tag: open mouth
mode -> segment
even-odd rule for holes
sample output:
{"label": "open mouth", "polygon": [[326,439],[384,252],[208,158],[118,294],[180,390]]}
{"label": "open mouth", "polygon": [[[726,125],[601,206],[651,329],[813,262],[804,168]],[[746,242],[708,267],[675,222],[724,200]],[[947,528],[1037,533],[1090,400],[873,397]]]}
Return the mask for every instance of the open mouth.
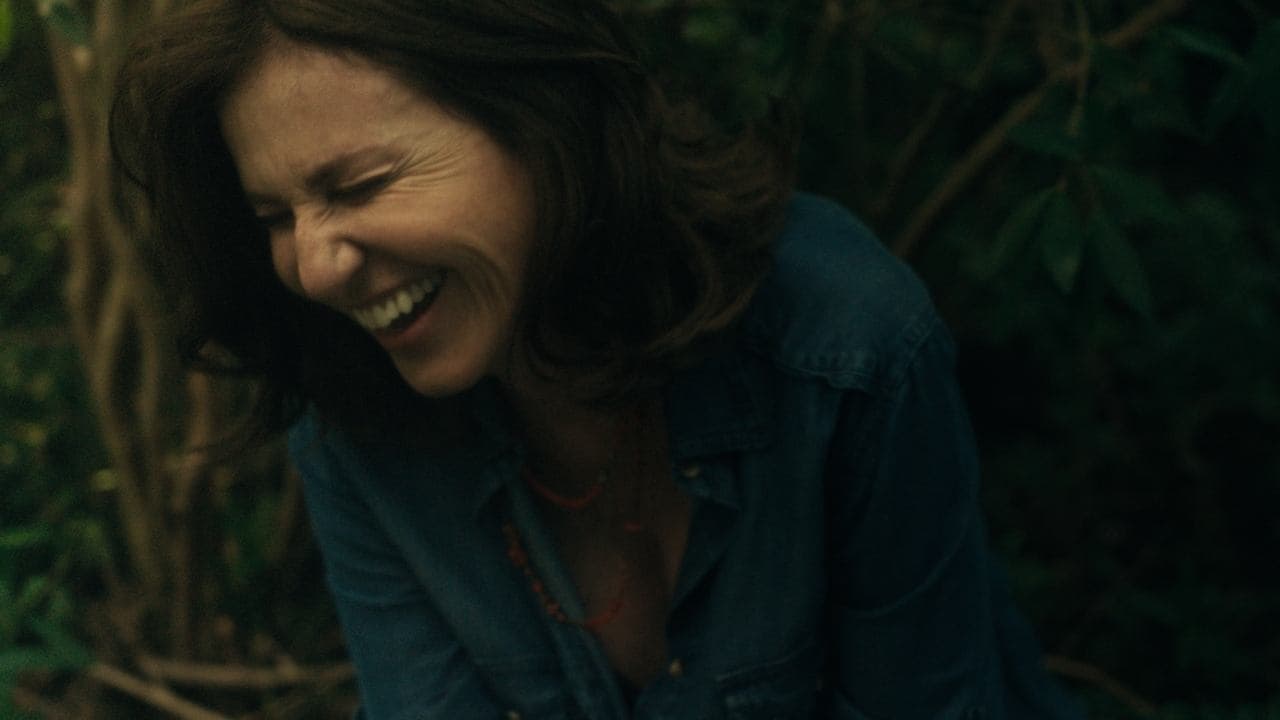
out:
{"label": "open mouth", "polygon": [[378,334],[394,334],[408,327],[430,307],[444,282],[446,272],[440,271],[433,275],[405,286],[385,300],[367,307],[355,310],[352,314],[358,323],[368,331]]}

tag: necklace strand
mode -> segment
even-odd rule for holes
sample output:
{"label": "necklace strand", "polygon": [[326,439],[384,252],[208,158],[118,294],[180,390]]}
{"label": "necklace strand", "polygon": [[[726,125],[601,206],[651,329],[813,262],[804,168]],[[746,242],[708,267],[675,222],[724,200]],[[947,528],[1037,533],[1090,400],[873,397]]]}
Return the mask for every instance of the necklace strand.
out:
{"label": "necklace strand", "polygon": [[[621,563],[621,581],[616,595],[605,609],[580,621],[570,620],[561,605],[552,598],[543,581],[534,569],[514,523],[508,520],[501,527],[507,543],[507,555],[513,566],[520,570],[548,615],[558,622],[578,625],[595,634],[619,617],[624,606],[630,577],[625,562]],[[557,492],[538,479],[535,472],[526,464],[521,470],[522,479],[531,490],[555,506],[574,511],[581,511],[593,503],[603,492],[613,461],[597,475],[596,482],[583,494],[574,498]],[[632,431],[636,438],[636,470],[643,480],[643,449],[638,440],[642,411],[637,407],[632,417]],[[621,523],[621,529],[631,536],[642,531],[645,525],[629,517]]]}
{"label": "necklace strand", "polygon": [[506,521],[502,529],[508,545],[507,550],[508,557],[514,566],[520,569],[549,616],[561,623],[578,625],[594,633],[615,620],[620,614],[624,605],[628,576],[625,572],[617,594],[605,609],[580,621],[570,620],[561,605],[552,598],[544,583],[533,568],[522,542],[518,531],[512,522]]}
{"label": "necklace strand", "polygon": [[526,464],[522,471],[522,477],[526,484],[537,494],[558,507],[570,510],[579,511],[584,509],[592,503],[602,493],[607,475],[607,471],[601,471],[593,485],[582,495],[575,497],[562,495],[540,481],[534,471]]}

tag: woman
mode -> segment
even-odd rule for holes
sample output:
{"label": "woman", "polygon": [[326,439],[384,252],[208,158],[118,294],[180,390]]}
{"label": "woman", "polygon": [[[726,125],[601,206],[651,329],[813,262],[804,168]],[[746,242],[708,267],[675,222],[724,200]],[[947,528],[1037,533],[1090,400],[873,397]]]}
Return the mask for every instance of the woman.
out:
{"label": "woman", "polygon": [[790,193],[788,143],[716,136],[688,109],[665,104],[612,16],[587,1],[206,0],[150,31],[126,61],[112,119],[121,163],[144,186],[194,360],[262,378],[254,419],[263,433],[287,427],[369,718],[573,717],[594,718],[934,718],[1075,716],[1038,669],[1037,650],[990,568],[977,509],[975,452],[952,372],[952,345],[917,280],[839,207]]}

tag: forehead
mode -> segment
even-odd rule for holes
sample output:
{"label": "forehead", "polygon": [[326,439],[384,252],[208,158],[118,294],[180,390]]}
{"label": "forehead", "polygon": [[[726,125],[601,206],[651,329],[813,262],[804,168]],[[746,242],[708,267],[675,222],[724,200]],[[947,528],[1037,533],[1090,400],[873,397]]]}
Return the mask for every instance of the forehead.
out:
{"label": "forehead", "polygon": [[218,109],[223,126],[245,124],[253,125],[265,119],[279,125],[288,114],[307,113],[316,116],[372,120],[413,101],[425,99],[424,95],[408,87],[389,72],[356,54],[337,52],[276,39],[268,45],[255,63],[230,87]]}
{"label": "forehead", "polygon": [[365,148],[410,142],[420,145],[431,142],[449,125],[443,121],[442,109],[429,97],[363,57],[278,40],[269,45],[256,63],[229,89],[218,111],[224,141],[238,168],[245,191],[273,194],[299,185],[299,179],[314,173],[317,166]]}

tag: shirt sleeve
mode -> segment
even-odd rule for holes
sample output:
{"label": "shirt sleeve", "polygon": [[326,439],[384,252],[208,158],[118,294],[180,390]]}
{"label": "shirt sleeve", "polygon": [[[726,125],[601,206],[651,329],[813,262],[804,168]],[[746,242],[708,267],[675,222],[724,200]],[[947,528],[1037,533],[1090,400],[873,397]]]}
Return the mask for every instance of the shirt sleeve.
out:
{"label": "shirt sleeve", "polygon": [[828,682],[822,705],[826,718],[956,719],[1005,717],[986,545],[978,508],[978,467],[970,425],[954,377],[952,343],[945,329],[936,319],[889,390],[879,395],[856,393],[846,396],[828,468],[830,559],[829,611],[832,630]]}
{"label": "shirt sleeve", "polygon": [[290,433],[290,453],[303,479],[307,504],[350,655],[356,669],[362,704],[360,717],[370,720],[419,720],[423,718],[456,718],[462,720],[499,717],[500,712],[479,674],[395,546],[382,529],[376,517],[327,450],[311,417]]}

